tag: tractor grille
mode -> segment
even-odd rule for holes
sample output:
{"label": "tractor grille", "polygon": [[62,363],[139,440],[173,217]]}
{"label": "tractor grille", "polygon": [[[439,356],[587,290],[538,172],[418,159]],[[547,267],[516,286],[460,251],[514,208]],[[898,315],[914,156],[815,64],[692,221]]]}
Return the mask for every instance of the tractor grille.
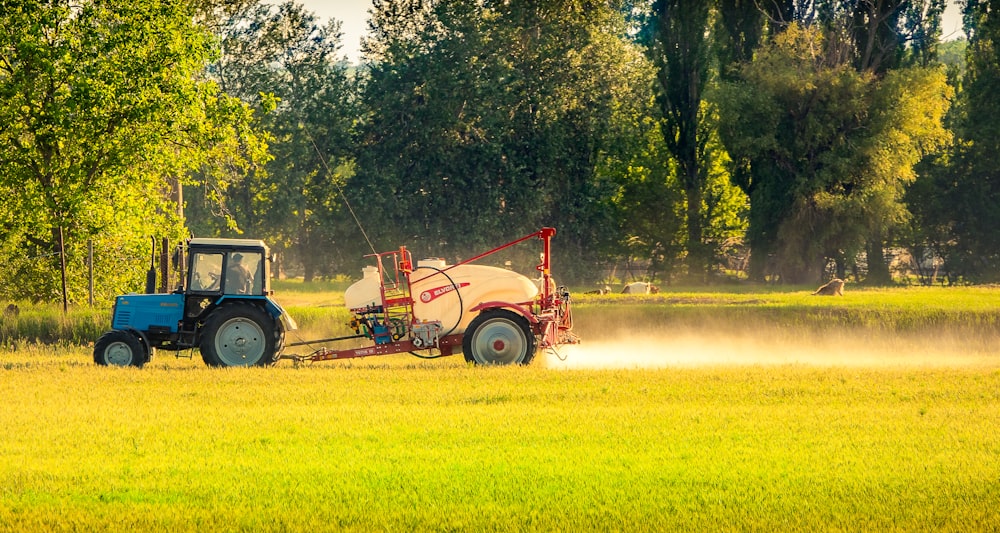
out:
{"label": "tractor grille", "polygon": [[112,329],[122,329],[127,328],[131,326],[131,322],[132,316],[131,310],[124,310],[118,309],[115,314],[115,319],[112,325]]}

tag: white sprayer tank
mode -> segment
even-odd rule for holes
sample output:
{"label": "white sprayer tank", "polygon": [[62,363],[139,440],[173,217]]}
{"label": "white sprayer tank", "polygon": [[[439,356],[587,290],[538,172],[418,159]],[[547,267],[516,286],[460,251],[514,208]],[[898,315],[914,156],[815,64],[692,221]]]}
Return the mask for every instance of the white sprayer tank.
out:
{"label": "white sprayer tank", "polygon": [[[468,310],[482,302],[493,301],[516,303],[530,302],[537,296],[539,289],[534,281],[516,272],[496,267],[468,264],[448,268],[444,260],[436,259],[419,260],[416,269],[410,274],[411,286],[411,296],[414,301],[414,314],[418,320],[439,320],[445,334],[463,333],[476,314]],[[366,267],[363,272],[364,277],[345,291],[345,306],[350,310],[381,304],[378,271],[376,267]]]}

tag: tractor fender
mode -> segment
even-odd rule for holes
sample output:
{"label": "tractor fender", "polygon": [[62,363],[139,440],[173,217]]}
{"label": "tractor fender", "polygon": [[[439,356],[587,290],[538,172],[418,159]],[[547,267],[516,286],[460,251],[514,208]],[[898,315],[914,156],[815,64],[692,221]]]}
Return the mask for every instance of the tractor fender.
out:
{"label": "tractor fender", "polygon": [[285,331],[297,330],[297,325],[293,318],[276,302],[267,297],[261,296],[244,296],[234,297],[227,295],[223,295],[220,299],[216,301],[215,306],[218,307],[228,302],[236,301],[241,302],[249,302],[262,308],[273,318],[280,321]]}
{"label": "tractor fender", "polygon": [[148,350],[150,349],[151,345],[150,341],[145,333],[137,329],[129,327],[124,330],[137,336],[147,349]]}
{"label": "tractor fender", "polygon": [[152,359],[154,353],[154,349],[147,335],[143,332],[134,328],[130,327],[123,330],[130,333],[134,335],[139,339],[143,346],[146,350],[146,356],[147,362]]}
{"label": "tractor fender", "polygon": [[267,303],[266,308],[268,312],[282,323],[285,331],[297,330],[297,324],[291,316],[278,304],[269,298],[265,300]]}
{"label": "tractor fender", "polygon": [[539,322],[538,318],[530,310],[530,309],[521,304],[498,301],[490,301],[486,302],[482,302],[471,308],[468,312],[477,312],[485,309],[498,308],[504,308],[509,309],[523,316],[533,325],[537,325]]}

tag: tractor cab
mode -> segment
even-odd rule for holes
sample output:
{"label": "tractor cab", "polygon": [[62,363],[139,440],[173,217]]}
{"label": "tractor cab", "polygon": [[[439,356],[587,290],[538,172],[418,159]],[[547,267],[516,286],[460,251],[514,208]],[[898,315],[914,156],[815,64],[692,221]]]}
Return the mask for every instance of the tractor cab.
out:
{"label": "tractor cab", "polygon": [[271,294],[269,279],[268,248],[262,241],[245,239],[213,239],[199,238],[190,240],[188,251],[189,256],[186,292],[199,295],[266,296]]}

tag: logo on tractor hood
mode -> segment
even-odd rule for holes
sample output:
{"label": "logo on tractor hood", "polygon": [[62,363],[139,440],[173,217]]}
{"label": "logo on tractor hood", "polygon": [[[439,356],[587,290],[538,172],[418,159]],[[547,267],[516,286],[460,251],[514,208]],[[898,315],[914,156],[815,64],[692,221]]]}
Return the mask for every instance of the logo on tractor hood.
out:
{"label": "logo on tractor hood", "polygon": [[419,297],[421,302],[428,303],[441,296],[459,289],[470,285],[470,283],[466,282],[464,283],[454,284],[450,284],[439,287],[426,290],[421,293]]}

